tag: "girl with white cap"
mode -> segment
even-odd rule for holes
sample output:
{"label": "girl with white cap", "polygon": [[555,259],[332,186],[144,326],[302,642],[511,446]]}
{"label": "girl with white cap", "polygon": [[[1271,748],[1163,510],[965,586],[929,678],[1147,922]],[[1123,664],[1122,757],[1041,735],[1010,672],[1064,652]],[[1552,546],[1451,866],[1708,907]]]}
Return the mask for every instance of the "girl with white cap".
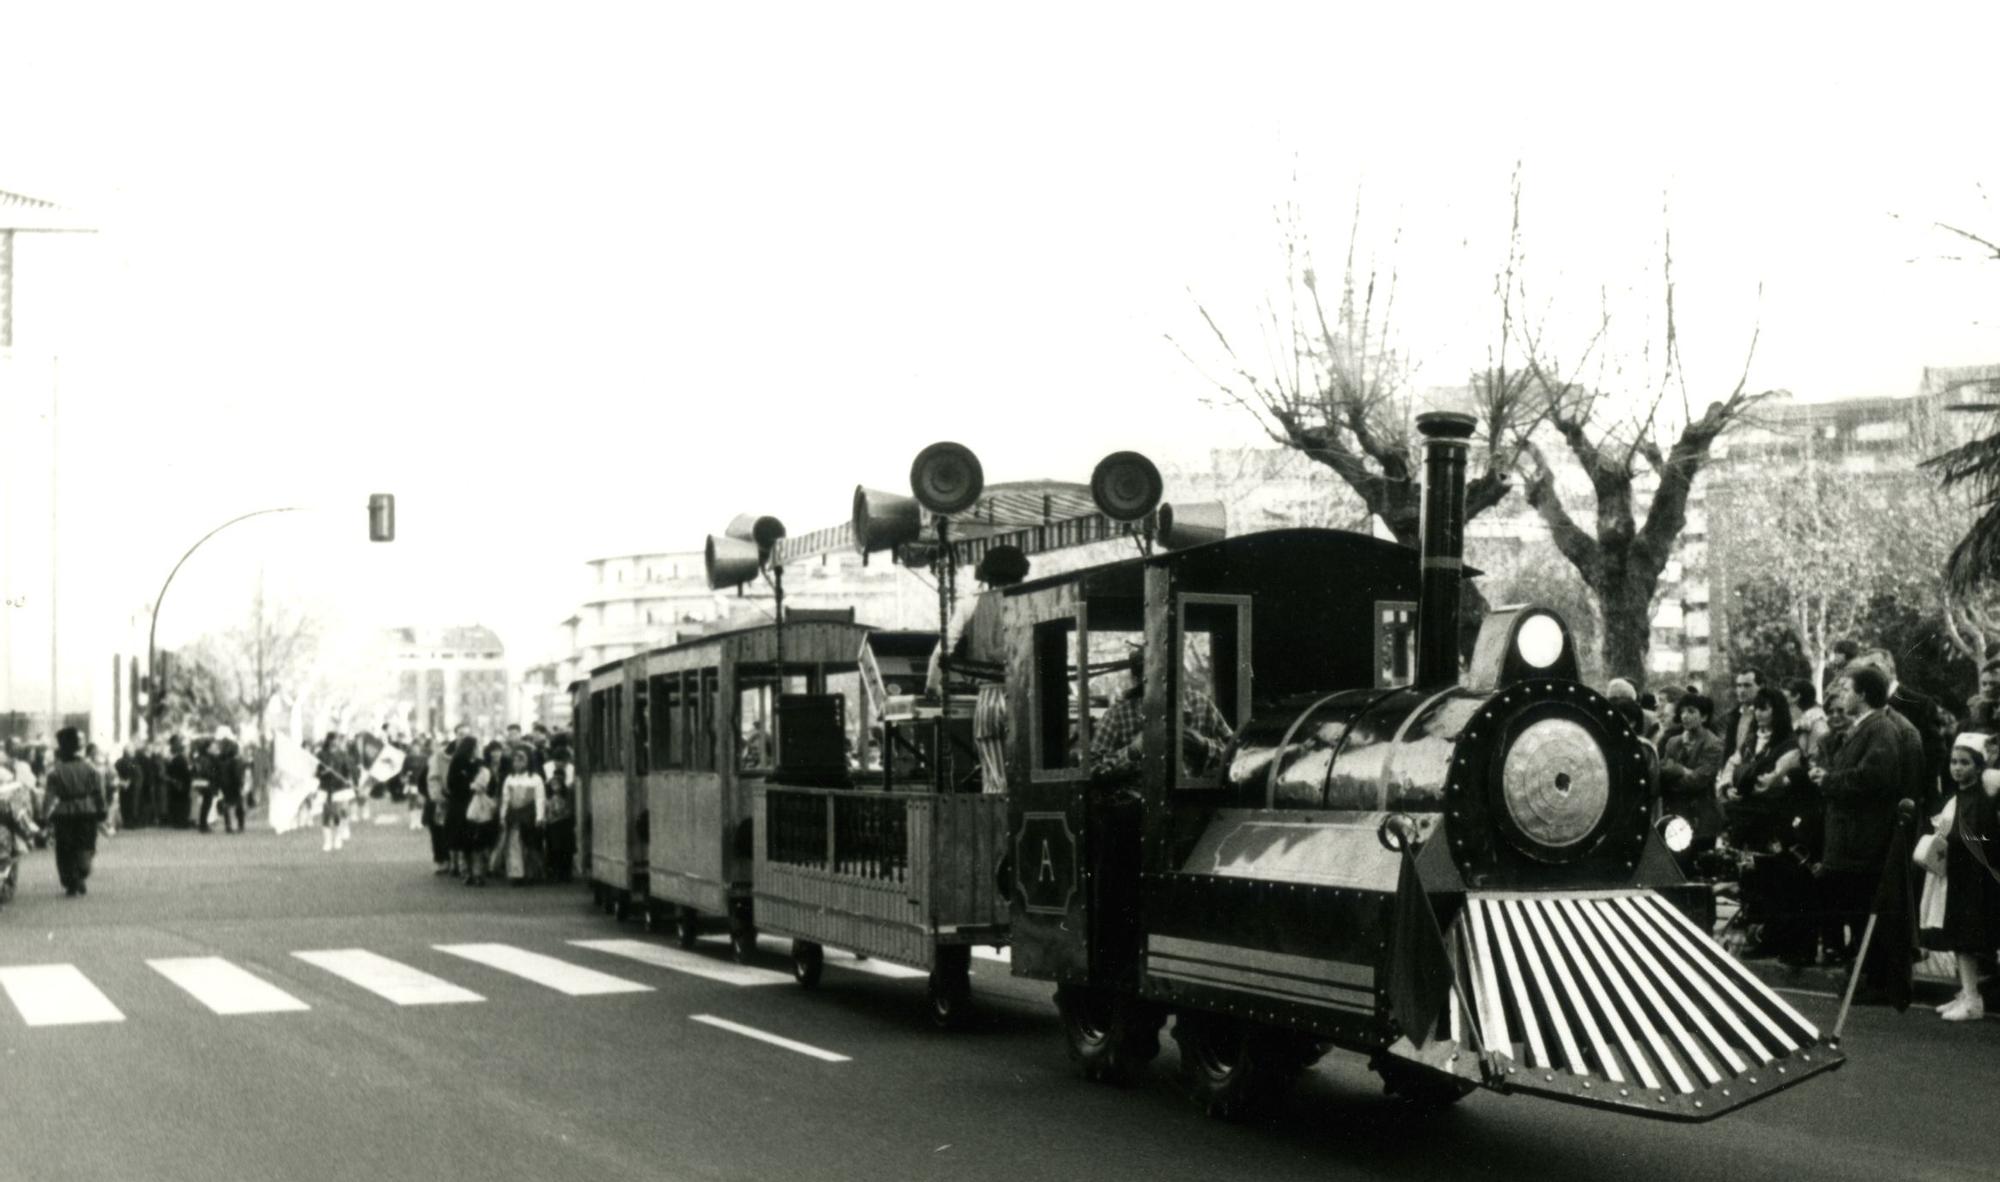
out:
{"label": "girl with white cap", "polygon": [[1943,887],[1945,896],[1940,925],[1926,933],[1925,944],[1935,950],[1955,952],[1961,992],[1938,1010],[1947,1021],[1976,1020],[1986,1013],[1978,985],[1979,957],[2000,945],[2000,831],[2000,788],[1984,784],[1988,737],[1979,733],[1958,734],[1950,751],[1948,769],[1956,790],[1935,821],[1935,831],[1945,844]]}

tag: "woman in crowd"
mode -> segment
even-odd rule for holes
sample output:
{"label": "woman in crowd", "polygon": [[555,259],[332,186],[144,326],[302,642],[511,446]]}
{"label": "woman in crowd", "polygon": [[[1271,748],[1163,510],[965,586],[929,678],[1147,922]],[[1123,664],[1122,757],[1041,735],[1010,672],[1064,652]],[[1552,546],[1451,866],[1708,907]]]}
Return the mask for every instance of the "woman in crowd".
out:
{"label": "woman in crowd", "polygon": [[542,777],[532,770],[532,752],[525,742],[514,747],[510,770],[502,786],[500,806],[503,829],[496,855],[497,871],[504,874],[512,885],[523,886],[540,874],[542,825],[546,814],[546,788]]}
{"label": "woman in crowd", "polygon": [[246,818],[244,795],[247,768],[232,732],[225,726],[217,729],[217,743],[213,769],[215,790],[219,793],[221,800],[220,810],[225,832],[239,833],[245,828]]}
{"label": "woman in crowd", "polygon": [[448,768],[445,790],[446,826],[450,837],[453,867],[458,876],[470,883],[473,877],[473,854],[476,847],[474,825],[470,818],[475,788],[484,770],[478,756],[477,741],[468,735],[457,739]]}
{"label": "woman in crowd", "polygon": [[2000,841],[1993,838],[2000,829],[2000,786],[1988,788],[1981,777],[1987,762],[1987,736],[1970,733],[1955,738],[1947,766],[1955,791],[1936,821],[1936,832],[1946,838],[1943,917],[1941,927],[1925,933],[1925,944],[1934,950],[1954,952],[1961,989],[1957,996],[1938,1009],[1945,1021],[1967,1021],[1982,1018],[1986,1012],[1978,986],[1979,960],[2000,945]]}
{"label": "woman in crowd", "polygon": [[49,771],[45,782],[44,807],[54,830],[58,876],[69,897],[86,895],[86,881],[92,870],[99,824],[107,817],[103,785],[95,769],[83,760],[81,736],[75,727],[63,727],[57,734],[58,763]]}
{"label": "woman in crowd", "polygon": [[1771,686],[1760,687],[1752,701],[1754,727],[1742,747],[1727,760],[1720,782],[1720,795],[1731,843],[1740,849],[1761,851],[1784,836],[1783,830],[1791,816],[1791,773],[1801,764],[1798,743],[1786,697]]}
{"label": "woman in crowd", "polygon": [[571,882],[576,845],[574,795],[575,769],[566,737],[559,735],[552,742],[544,767],[547,783],[547,802],[544,842],[548,874],[553,881],[564,883]]}

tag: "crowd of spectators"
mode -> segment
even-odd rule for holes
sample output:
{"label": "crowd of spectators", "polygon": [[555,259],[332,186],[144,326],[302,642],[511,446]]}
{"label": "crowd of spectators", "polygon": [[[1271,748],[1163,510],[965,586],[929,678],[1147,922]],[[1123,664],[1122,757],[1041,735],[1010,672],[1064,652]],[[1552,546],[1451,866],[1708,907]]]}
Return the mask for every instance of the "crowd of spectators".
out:
{"label": "crowd of spectators", "polygon": [[[1768,685],[1756,670],[1738,670],[1726,712],[1694,685],[1641,696],[1626,682],[1614,681],[1606,691],[1644,730],[1657,754],[1661,811],[1688,820],[1694,833],[1684,860],[1693,872],[1716,881],[1735,881],[1752,955],[1774,956],[1790,965],[1853,965],[1872,915],[1878,931],[1867,943],[1858,1002],[1906,1001],[1910,960],[1922,950],[1954,954],[1960,989],[1939,1011],[1949,1021],[1983,1017],[1982,987],[1993,980],[2000,941],[2000,842],[1992,842],[2000,793],[2000,658],[1987,662],[1963,716],[1900,682],[1892,654],[1873,649],[1853,652],[1826,678],[1824,698],[1809,679]],[[1899,826],[1899,803],[1912,806]]]}

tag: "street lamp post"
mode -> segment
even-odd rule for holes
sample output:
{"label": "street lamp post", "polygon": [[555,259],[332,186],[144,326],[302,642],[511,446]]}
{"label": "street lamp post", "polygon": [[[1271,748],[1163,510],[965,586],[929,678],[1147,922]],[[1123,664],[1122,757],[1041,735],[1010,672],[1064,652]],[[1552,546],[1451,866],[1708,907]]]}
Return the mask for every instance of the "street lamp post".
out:
{"label": "street lamp post", "polygon": [[[227,520],[206,533],[185,552],[169,573],[156,597],[149,626],[147,676],[149,685],[148,706],[148,738],[157,735],[159,718],[165,695],[164,679],[159,677],[156,640],[158,616],[165,596],[179,570],[201,545],[228,527],[258,516],[304,511],[304,506],[283,506],[252,511]],[[371,541],[394,541],[394,497],[390,494],[372,494],[369,501]]]}

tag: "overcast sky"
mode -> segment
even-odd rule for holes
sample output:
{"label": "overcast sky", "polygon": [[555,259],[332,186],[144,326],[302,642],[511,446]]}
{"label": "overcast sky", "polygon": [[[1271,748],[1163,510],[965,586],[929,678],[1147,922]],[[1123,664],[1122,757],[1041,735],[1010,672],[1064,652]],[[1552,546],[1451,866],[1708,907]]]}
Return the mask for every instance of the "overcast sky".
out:
{"label": "overcast sky", "polygon": [[[576,603],[586,556],[685,546],[746,508],[778,513],[799,530],[840,521],[855,482],[897,487],[922,444],[954,437],[981,453],[989,478],[1084,477],[1098,455],[1132,446],[1178,460],[1256,436],[1241,414],[1204,407],[1208,386],[1165,337],[1200,340],[1197,297],[1246,341],[1280,264],[1272,207],[1297,199],[1330,258],[1360,191],[1367,241],[1399,274],[1404,331],[1440,384],[1479,364],[1506,227],[1508,174],[1521,161],[1530,270],[1558,328],[1593,310],[1603,288],[1638,322],[1655,303],[1663,203],[1671,210],[1687,363],[1697,389],[1725,390],[1761,322],[1753,383],[1812,398],[1911,392],[1923,365],[2000,360],[2000,265],[1951,264],[1937,218],[2000,232],[1991,45],[2000,23],[1992,3],[1888,9],[1574,6],[638,4],[37,4],[0,1],[0,187],[66,201],[100,221],[95,262],[42,270],[50,334],[63,366],[64,546],[107,561],[84,582],[104,605],[146,604],[179,551],[215,521],[265,504],[312,503],[340,512],[255,526],[191,564],[162,638],[180,640],[223,617],[262,565],[276,584],[311,588],[363,623],[485,620],[531,656]],[[376,489],[399,494],[403,536],[393,548],[363,544],[360,505]],[[77,471],[149,475],[137,500]],[[30,276],[56,247],[23,243],[23,305]]]}

